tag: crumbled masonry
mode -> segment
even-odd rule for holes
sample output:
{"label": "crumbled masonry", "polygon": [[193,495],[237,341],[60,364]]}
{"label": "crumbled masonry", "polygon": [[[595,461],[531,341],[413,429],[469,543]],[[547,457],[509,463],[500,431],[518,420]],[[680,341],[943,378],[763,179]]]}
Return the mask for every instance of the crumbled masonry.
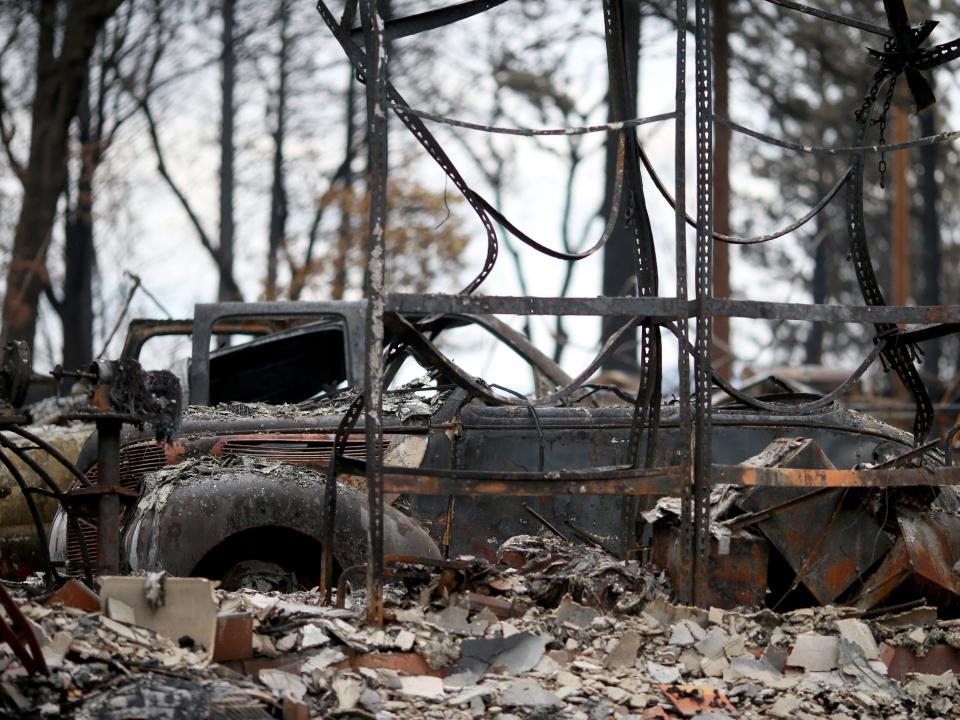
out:
{"label": "crumbled masonry", "polygon": [[563,718],[583,720],[606,718],[766,718],[899,719],[956,717],[960,704],[960,620],[938,620],[934,608],[921,607],[897,614],[869,618],[850,608],[826,607],[789,612],[704,610],[672,604],[664,578],[634,563],[616,560],[602,550],[524,535],[505,542],[493,567],[466,558],[455,571],[400,565],[387,591],[389,622],[380,630],[362,621],[362,591],[345,598],[348,608],[324,607],[316,590],[285,594],[252,591],[217,592],[221,624],[214,656],[234,658],[213,663],[207,650],[95,612],[27,596],[25,585],[14,592],[24,613],[33,622],[51,677],[26,676],[7,646],[0,646],[0,717],[137,718],[256,717],[449,718]]}

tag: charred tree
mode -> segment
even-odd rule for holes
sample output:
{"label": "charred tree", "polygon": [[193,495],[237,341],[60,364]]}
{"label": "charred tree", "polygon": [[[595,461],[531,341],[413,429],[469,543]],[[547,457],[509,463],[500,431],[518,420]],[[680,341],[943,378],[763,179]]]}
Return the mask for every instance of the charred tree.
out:
{"label": "charred tree", "polygon": [[275,125],[273,135],[274,152],[273,157],[270,222],[268,244],[267,273],[265,288],[265,296],[267,300],[277,300],[277,286],[278,256],[286,238],[286,224],[288,213],[288,204],[284,160],[284,144],[286,136],[287,102],[289,74],[290,45],[292,41],[288,31],[290,16],[289,0],[281,0],[278,7],[279,47],[277,61],[278,82],[276,91],[275,112]]}
{"label": "charred tree", "polygon": [[353,204],[354,180],[352,168],[355,160],[356,132],[356,82],[352,69],[348,79],[348,86],[345,102],[346,106],[345,121],[345,155],[342,166],[341,184],[342,200],[340,204],[340,219],[336,241],[336,250],[334,254],[334,272],[331,299],[342,300],[347,284],[347,269],[350,244],[352,216],[350,210]]}
{"label": "charred tree", "polygon": [[330,178],[327,190],[314,200],[316,204],[303,259],[299,265],[290,259],[291,280],[288,299],[296,301],[300,299],[310,275],[314,272],[316,262],[314,258],[320,234],[320,229],[326,210],[333,205],[339,205],[340,219],[336,242],[330,261],[333,269],[330,296],[334,300],[343,299],[347,278],[347,257],[352,241],[351,213],[353,204],[353,165],[357,156],[355,101],[355,84],[354,73],[351,67],[348,78],[348,88],[345,98],[345,144],[343,160]]}
{"label": "charred tree", "polygon": [[222,31],[221,64],[221,123],[220,142],[221,158],[219,200],[220,213],[219,240],[216,257],[219,273],[218,301],[235,301],[243,299],[233,277],[235,230],[234,208],[235,174],[234,164],[235,156],[234,130],[236,111],[235,97],[236,83],[236,37],[235,0],[223,0],[221,9]]}
{"label": "charred tree", "polygon": [[95,137],[91,116],[89,85],[88,78],[77,115],[80,151],[80,166],[76,184],[75,199],[66,216],[64,258],[65,269],[63,300],[59,304],[63,335],[63,366],[68,369],[85,368],[93,359],[94,352],[93,345],[94,315],[93,302],[93,277],[96,260],[93,220],[93,182],[96,169],[101,160],[100,137]]}
{"label": "charred tree", "polygon": [[100,31],[123,0],[88,0],[70,3],[61,22],[60,4],[55,0],[40,0],[36,10],[38,29],[35,94],[32,105],[29,155],[22,174],[24,193],[9,265],[3,307],[2,341],[18,339],[34,344],[40,295],[49,284],[46,263],[59,199],[67,184],[67,145],[70,127],[83,92],[87,70]]}

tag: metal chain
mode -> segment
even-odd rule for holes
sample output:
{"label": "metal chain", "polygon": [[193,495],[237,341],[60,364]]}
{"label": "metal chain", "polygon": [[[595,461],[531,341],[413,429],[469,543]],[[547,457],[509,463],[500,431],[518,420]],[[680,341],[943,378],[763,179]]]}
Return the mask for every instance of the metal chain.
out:
{"label": "metal chain", "polygon": [[[884,145],[886,140],[885,133],[887,123],[887,119],[893,100],[898,76],[894,75],[890,81],[882,110],[880,116],[872,123],[879,126],[879,132],[878,145]],[[887,165],[885,158],[885,153],[881,152],[878,165],[879,175],[879,182],[881,189],[885,188],[885,176]]]}
{"label": "metal chain", "polygon": [[[887,117],[893,101],[898,73],[891,71],[888,67],[883,67],[876,72],[871,85],[861,105],[855,112],[856,121],[860,124],[870,123],[879,126],[879,139],[877,144],[881,146],[885,145],[885,133],[887,122]],[[888,78],[890,79],[882,110],[878,117],[870,122],[870,114],[877,101],[881,87]],[[878,164],[880,188],[885,188],[885,176],[887,165],[885,158],[885,152],[881,152]],[[891,53],[894,49],[894,40],[888,39],[884,46],[884,52]]]}

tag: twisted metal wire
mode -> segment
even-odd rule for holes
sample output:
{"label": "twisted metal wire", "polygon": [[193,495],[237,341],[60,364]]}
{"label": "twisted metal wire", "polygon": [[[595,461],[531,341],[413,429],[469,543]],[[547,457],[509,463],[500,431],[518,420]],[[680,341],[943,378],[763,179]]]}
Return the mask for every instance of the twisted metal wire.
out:
{"label": "twisted metal wire", "polygon": [[714,115],[714,121],[727,127],[734,131],[772,145],[786,149],[809,154],[834,155],[850,155],[879,154],[904,150],[935,144],[941,144],[954,141],[960,137],[960,131],[956,130],[918,138],[900,143],[885,144],[841,146],[821,146],[798,143],[781,139],[747,127],[728,118]]}
{"label": "twisted metal wire", "polygon": [[674,119],[676,115],[673,111],[650,116],[634,118],[623,121],[581,126],[573,126],[554,128],[503,127],[465,121],[390,102],[388,106],[395,110],[424,119],[456,127],[494,134],[502,134],[529,137],[550,136],[572,136],[603,132],[616,132],[648,124]]}
{"label": "twisted metal wire", "polygon": [[[743,245],[761,244],[784,236],[802,227],[821,212],[828,205],[851,176],[853,168],[849,168],[814,206],[804,215],[792,223],[770,234],[748,237],[726,235],[715,231],[711,234],[714,240],[728,244]],[[655,170],[649,158],[641,146],[639,149],[641,161],[648,172],[656,188],[671,207],[676,211],[676,202]],[[696,220],[684,212],[685,222],[691,227],[696,228]]]}

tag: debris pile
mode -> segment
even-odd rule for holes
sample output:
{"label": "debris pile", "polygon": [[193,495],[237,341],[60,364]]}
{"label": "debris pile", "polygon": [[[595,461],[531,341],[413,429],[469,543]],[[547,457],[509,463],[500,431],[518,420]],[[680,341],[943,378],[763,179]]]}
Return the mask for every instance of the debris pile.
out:
{"label": "debris pile", "polygon": [[[501,546],[498,565],[488,567],[470,558],[436,562],[437,567],[397,564],[388,594],[388,623],[382,628],[367,626],[357,608],[325,606],[317,589],[285,594],[243,590],[211,593],[207,581],[166,577],[105,578],[100,598],[73,581],[49,598],[17,598],[39,641],[50,675],[26,675],[9,646],[0,645],[0,714],[88,718],[213,717],[498,718],[554,717],[584,720],[599,718],[878,718],[955,717],[960,707],[960,621],[938,620],[936,610],[925,606],[878,618],[849,607],[802,608],[788,613],[705,610],[672,604],[664,579],[632,562],[615,561],[606,551],[539,538],[517,537]],[[195,638],[207,636],[197,612],[183,613],[209,601],[215,606],[208,632],[216,637],[209,649]],[[168,625],[167,636],[149,628],[178,617],[190,633]],[[362,600],[358,589],[346,605]]]}
{"label": "debris pile", "polygon": [[[234,402],[221,403],[215,406],[192,405],[184,409],[183,420],[235,419],[245,417],[258,418],[278,418],[336,416],[345,414],[358,395],[355,391],[345,390],[331,395],[298,403]],[[387,391],[384,395],[382,411],[385,416],[395,416],[402,421],[418,417],[428,417],[434,414],[448,395],[449,391],[439,391],[424,378],[410,383],[398,389]]]}
{"label": "debris pile", "polygon": [[[711,490],[711,561],[709,565],[709,603],[718,607],[765,606],[782,609],[813,605],[843,604],[867,611],[924,598],[955,614],[960,612],[960,577],[954,569],[960,561],[960,503],[953,487],[787,487],[767,486],[741,487],[717,484]],[[642,515],[652,528],[651,559],[655,565],[665,568],[675,584],[684,569],[679,560],[681,499],[668,496]],[[835,470],[822,449],[810,438],[779,438],[741,465],[759,471],[769,468]],[[863,469],[881,470],[896,467],[932,468],[943,463],[939,450],[928,446],[904,452],[892,447]]]}

